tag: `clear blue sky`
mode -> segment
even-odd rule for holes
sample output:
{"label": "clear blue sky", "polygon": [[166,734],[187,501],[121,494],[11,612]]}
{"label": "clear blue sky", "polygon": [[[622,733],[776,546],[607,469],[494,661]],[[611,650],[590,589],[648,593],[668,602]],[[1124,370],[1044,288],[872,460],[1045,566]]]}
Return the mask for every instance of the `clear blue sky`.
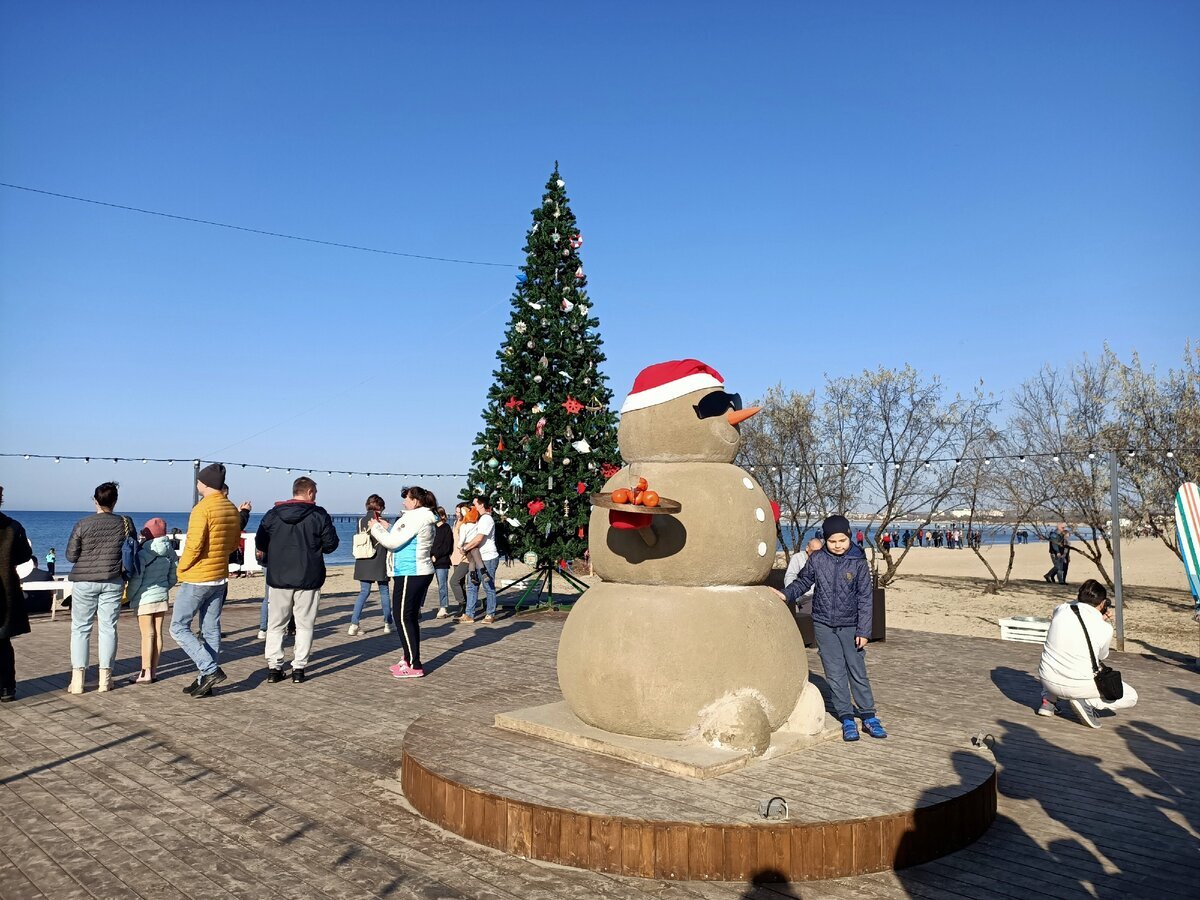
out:
{"label": "clear blue sky", "polygon": [[[808,391],[829,376],[909,363],[964,390],[977,380],[1001,394],[1049,363],[1066,364],[1111,346],[1167,367],[1180,361],[1186,336],[1200,336],[1200,4],[1186,3],[567,4],[563,3],[7,3],[0,7],[0,181],[252,227],[403,251],[518,264],[528,217],[557,158],[586,240],[583,253],[617,403],[644,365],[694,355],[724,372],[730,389],[757,396],[773,383]],[[186,456],[349,469],[464,472],[508,311],[514,270],[419,261],[322,247],[177,222],[0,188],[1,451]],[[126,509],[181,509],[190,502],[190,476],[178,467],[0,461],[8,508],[82,508],[101,477],[119,477]],[[286,475],[245,472],[232,476],[234,495],[264,507],[288,490]],[[367,485],[324,478],[321,500],[333,510],[358,509]],[[459,483],[429,482],[447,500]]]}

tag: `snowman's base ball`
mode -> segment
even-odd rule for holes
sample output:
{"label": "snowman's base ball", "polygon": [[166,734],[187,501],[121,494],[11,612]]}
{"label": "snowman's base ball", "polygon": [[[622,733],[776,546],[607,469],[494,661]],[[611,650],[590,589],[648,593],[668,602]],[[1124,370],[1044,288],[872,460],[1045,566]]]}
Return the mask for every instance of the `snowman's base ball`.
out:
{"label": "snowman's base ball", "polygon": [[[584,722],[606,731],[648,738],[680,740],[707,732],[719,715],[723,731],[742,722],[756,733],[743,735],[747,746],[761,747],[763,726],[773,732],[790,719],[808,677],[804,644],[789,609],[769,588],[761,586],[713,587],[649,586],[602,582],[590,588],[574,606],[564,626],[558,650],[558,673],[561,692],[572,711]],[[761,714],[744,708],[748,698],[761,708]],[[731,702],[737,706],[736,714],[727,717]]]}

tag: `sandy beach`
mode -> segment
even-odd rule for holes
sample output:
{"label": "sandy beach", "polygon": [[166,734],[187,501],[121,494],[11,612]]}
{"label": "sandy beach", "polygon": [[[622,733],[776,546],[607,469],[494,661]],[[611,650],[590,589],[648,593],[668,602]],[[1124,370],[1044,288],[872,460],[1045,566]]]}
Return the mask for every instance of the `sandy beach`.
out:
{"label": "sandy beach", "polygon": [[[1066,587],[1048,584],[1041,577],[1050,567],[1046,543],[1017,545],[1010,586],[997,594],[986,591],[993,579],[974,551],[937,548],[915,548],[910,550],[895,580],[887,589],[887,620],[890,627],[968,636],[999,638],[998,619],[1018,615],[1049,616],[1056,605],[1073,598],[1080,582],[1098,575],[1094,565],[1080,554],[1073,554]],[[1125,613],[1126,651],[1152,654],[1182,663],[1191,662],[1200,652],[1200,628],[1191,618],[1193,604],[1181,562],[1157,539],[1144,538],[1124,541],[1122,548]],[[359,588],[349,566],[331,568],[324,593],[354,596]],[[249,599],[262,596],[262,576],[231,580],[231,599]],[[983,546],[981,552],[1001,577],[1008,563],[1008,545]],[[502,583],[521,577],[529,568],[519,563],[501,566],[497,576]],[[373,593],[368,606],[369,616],[378,616],[378,597]],[[435,583],[426,602],[427,609],[437,605]],[[1105,561],[1111,575],[1111,559]]]}

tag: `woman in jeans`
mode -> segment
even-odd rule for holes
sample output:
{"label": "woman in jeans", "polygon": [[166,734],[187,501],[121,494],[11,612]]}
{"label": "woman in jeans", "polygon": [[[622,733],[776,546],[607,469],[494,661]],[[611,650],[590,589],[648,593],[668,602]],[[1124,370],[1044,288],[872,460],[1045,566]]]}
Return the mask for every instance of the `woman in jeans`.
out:
{"label": "woman in jeans", "polygon": [[76,523],[68,540],[67,559],[74,564],[68,579],[72,582],[71,631],[70,647],[72,675],[68,693],[83,694],[89,658],[89,642],[93,626],[99,624],[99,691],[110,691],[112,686],[112,668],[117,649],[117,622],[124,586],[122,563],[122,547],[127,533],[136,534],[131,523],[113,513],[118,497],[118,485],[112,481],[97,486],[93,496],[96,513]]}
{"label": "woman in jeans", "polygon": [[466,606],[465,581],[469,568],[469,562],[466,554],[461,548],[461,530],[471,506],[465,503],[459,503],[455,509],[455,522],[453,528],[453,547],[450,559],[452,568],[449,575],[449,579],[454,597],[459,606],[459,614],[464,613]]}
{"label": "woman in jeans", "polygon": [[[387,552],[372,535],[371,542],[375,554],[369,558],[355,559],[353,576],[360,584],[360,591],[354,607],[348,631],[348,635],[358,635],[362,632],[359,624],[363,609],[370,593],[372,584],[377,584],[384,618],[384,632],[390,632],[393,624],[391,605],[387,577]],[[368,532],[373,523],[380,522],[386,529],[387,523],[381,517],[385,507],[383,499],[378,494],[371,494],[366,501],[366,514],[358,520],[358,532]]]}

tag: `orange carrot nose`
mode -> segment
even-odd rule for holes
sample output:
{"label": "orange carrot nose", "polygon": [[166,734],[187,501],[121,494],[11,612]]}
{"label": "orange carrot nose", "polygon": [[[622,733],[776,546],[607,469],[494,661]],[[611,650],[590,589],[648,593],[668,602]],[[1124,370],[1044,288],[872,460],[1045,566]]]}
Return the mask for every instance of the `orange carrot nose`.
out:
{"label": "orange carrot nose", "polygon": [[726,417],[730,424],[735,426],[761,411],[761,407],[751,407],[740,410],[732,410],[727,413]]}

